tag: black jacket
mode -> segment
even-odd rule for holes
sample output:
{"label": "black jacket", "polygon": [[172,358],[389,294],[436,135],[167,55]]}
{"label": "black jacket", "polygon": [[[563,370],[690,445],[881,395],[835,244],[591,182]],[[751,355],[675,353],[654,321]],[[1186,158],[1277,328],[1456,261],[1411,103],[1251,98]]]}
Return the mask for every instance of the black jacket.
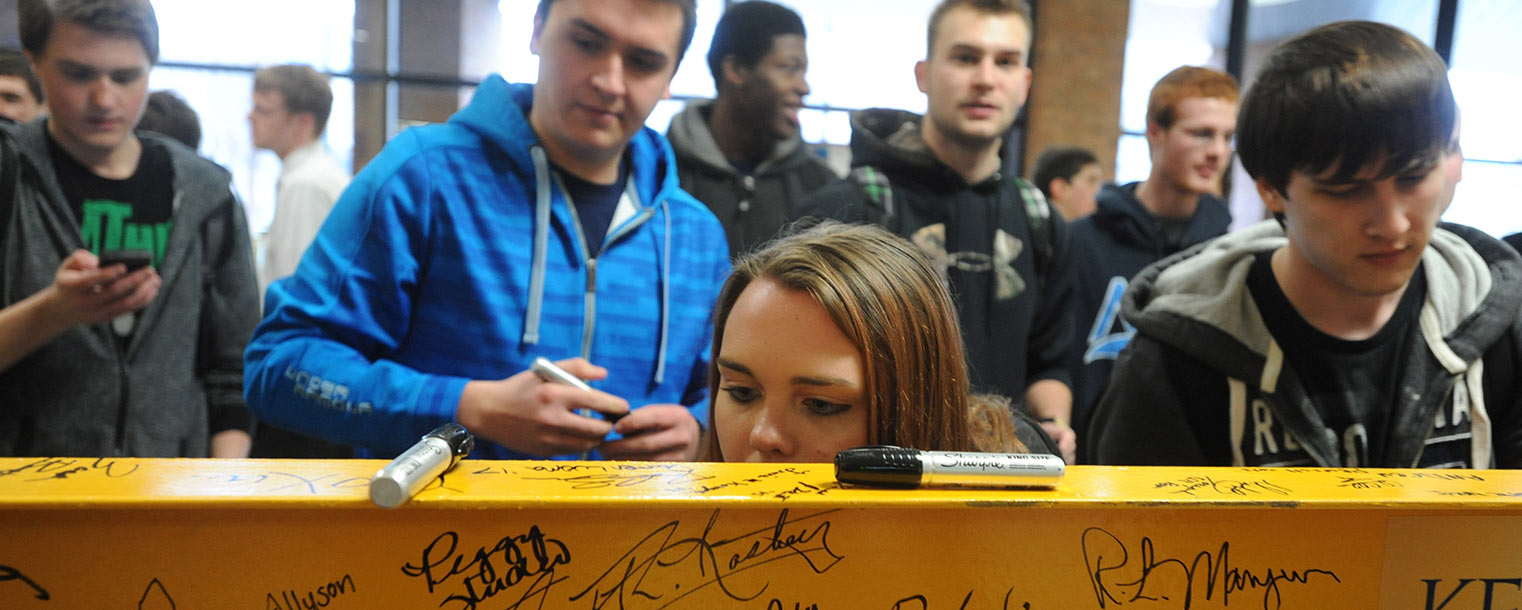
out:
{"label": "black jacket", "polygon": [[[805,200],[800,215],[854,222],[877,222],[917,244],[941,271],[957,304],[974,390],[1000,393],[1020,403],[1029,384],[1048,378],[1070,385],[1067,361],[1073,335],[1069,314],[1071,288],[1066,225],[1034,187],[1022,179],[999,173],[972,185],[930,153],[919,134],[920,116],[898,110],[872,109],[853,115],[853,176],[817,191]],[[888,188],[887,197],[866,194]],[[860,177],[869,173],[875,182],[864,182]]]}
{"label": "black jacket", "polygon": [[1225,234],[1229,228],[1231,216],[1226,204],[1215,196],[1201,195],[1180,247],[1170,246],[1152,216],[1134,195],[1139,182],[1123,186],[1107,185],[1100,192],[1095,213],[1070,223],[1070,240],[1075,271],[1073,319],[1075,333],[1079,335],[1072,358],[1074,385],[1073,424],[1081,439],[1085,437],[1088,416],[1107,383],[1116,357],[1132,336],[1131,328],[1120,315],[1121,298],[1131,278],[1146,266],[1178,251]]}
{"label": "black jacket", "polygon": [[[1155,263],[1136,276],[1124,298],[1125,315],[1138,332],[1119,358],[1108,387],[1097,404],[1085,449],[1088,461],[1099,464],[1344,467],[1336,432],[1327,426],[1263,320],[1245,280],[1258,254],[1287,244],[1278,222],[1267,221]],[[1428,293],[1399,371],[1394,404],[1382,405],[1388,420],[1383,456],[1370,456],[1368,467],[1522,467],[1522,379],[1516,374],[1522,361],[1522,259],[1503,243],[1465,226],[1443,224],[1435,230],[1422,259]]]}
{"label": "black jacket", "polygon": [[[144,146],[167,147],[173,169],[173,224],[159,273],[163,282],[156,297],[140,312],[130,340],[122,346],[107,323],[72,328],[0,374],[0,455],[183,457],[206,457],[210,433],[248,426],[249,416],[242,397],[242,354],[260,312],[245,213],[232,191],[228,172],[169,138],[138,132]],[[57,183],[44,131],[45,119],[6,129],[0,143],[19,152],[14,193],[7,218],[0,219],[0,303],[7,307],[50,285],[63,258],[84,245],[79,222]]]}
{"label": "black jacket", "polygon": [[692,103],[673,119],[667,134],[677,158],[677,169],[681,188],[706,205],[723,224],[732,256],[739,256],[759,246],[776,235],[794,212],[805,195],[837,179],[837,175],[798,138],[778,142],[769,157],[749,175],[743,174],[728,162],[718,147],[708,123],[713,102]]}

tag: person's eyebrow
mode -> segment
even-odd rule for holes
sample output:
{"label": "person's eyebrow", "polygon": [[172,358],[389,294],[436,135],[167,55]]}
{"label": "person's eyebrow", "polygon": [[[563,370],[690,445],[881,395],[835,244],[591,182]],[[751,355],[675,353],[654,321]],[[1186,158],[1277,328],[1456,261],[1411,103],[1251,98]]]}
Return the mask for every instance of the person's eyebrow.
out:
{"label": "person's eyebrow", "polygon": [[791,381],[795,385],[828,386],[835,386],[849,388],[856,388],[857,384],[844,378],[832,376],[794,376]]}
{"label": "person's eyebrow", "polygon": [[[856,388],[857,384],[844,378],[826,375],[803,375],[794,377],[790,380],[793,385],[826,386]],[[749,367],[727,358],[717,358],[716,365],[748,376],[755,377],[754,373]]]}
{"label": "person's eyebrow", "polygon": [[716,361],[717,366],[724,368],[730,369],[748,376],[754,377],[754,375],[750,368],[730,359],[724,358],[718,358]]}

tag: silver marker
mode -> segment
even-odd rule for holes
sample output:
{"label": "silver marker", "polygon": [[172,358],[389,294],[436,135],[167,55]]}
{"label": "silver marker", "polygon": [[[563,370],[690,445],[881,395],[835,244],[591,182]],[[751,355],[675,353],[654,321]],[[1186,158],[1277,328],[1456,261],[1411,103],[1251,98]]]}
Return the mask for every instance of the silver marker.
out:
{"label": "silver marker", "polygon": [[[570,386],[583,391],[593,391],[593,388],[580,378],[565,370],[546,358],[538,357],[532,362],[530,370],[543,381],[551,383],[558,383]],[[605,420],[611,423],[616,423],[628,413],[616,414],[603,413],[599,411],[598,414]],[[591,409],[577,409],[584,416],[591,416]]]}
{"label": "silver marker", "polygon": [[369,489],[372,502],[383,508],[394,508],[404,503],[430,482],[452,468],[474,448],[474,438],[464,427],[456,423],[447,423],[424,435],[419,442],[378,471],[371,479]]}
{"label": "silver marker", "polygon": [[839,452],[835,459],[837,481],[842,483],[878,487],[906,488],[946,486],[967,487],[1055,487],[1062,480],[1066,464],[1057,456],[1042,454],[1021,454],[924,451],[893,446],[865,446]]}

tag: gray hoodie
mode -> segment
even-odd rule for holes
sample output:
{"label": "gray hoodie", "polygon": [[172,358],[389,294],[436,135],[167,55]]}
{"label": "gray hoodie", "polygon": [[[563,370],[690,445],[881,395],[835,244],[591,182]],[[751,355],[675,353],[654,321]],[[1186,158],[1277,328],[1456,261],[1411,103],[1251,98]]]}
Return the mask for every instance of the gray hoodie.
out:
{"label": "gray hoodie", "polygon": [[[248,415],[242,399],[242,352],[257,320],[259,309],[250,242],[243,210],[231,189],[229,173],[169,139],[139,131],[145,146],[167,147],[173,169],[173,224],[159,273],[163,282],[153,301],[139,313],[131,338],[122,346],[107,323],[74,327],[0,374],[0,456],[206,456],[211,432],[247,426]],[[7,128],[0,145],[16,145],[20,162],[11,214],[0,233],[0,297],[6,307],[50,285],[63,258],[83,245],[78,220],[57,183],[44,130],[46,120]]]}
{"label": "gray hoodie", "polygon": [[708,123],[713,101],[691,103],[674,118],[667,134],[677,158],[677,167],[682,189],[706,205],[724,225],[732,256],[738,256],[760,245],[774,236],[786,223],[805,195],[835,180],[837,176],[796,137],[779,141],[766,159],[749,174],[745,174],[731,164],[720,150]]}
{"label": "gray hoodie", "polygon": [[[1124,299],[1124,314],[1138,332],[1118,361],[1112,378],[1095,411],[1088,448],[1090,461],[1107,464],[1179,464],[1253,466],[1294,465],[1342,466],[1336,435],[1323,421],[1263,320],[1246,281],[1256,253],[1273,250],[1288,243],[1276,221],[1268,221],[1159,261],[1136,275]],[[1422,259],[1428,289],[1410,344],[1415,352],[1405,355],[1394,404],[1386,406],[1390,430],[1381,467],[1522,467],[1522,393],[1516,380],[1522,339],[1522,260],[1507,246],[1471,228],[1445,224],[1435,230]]]}

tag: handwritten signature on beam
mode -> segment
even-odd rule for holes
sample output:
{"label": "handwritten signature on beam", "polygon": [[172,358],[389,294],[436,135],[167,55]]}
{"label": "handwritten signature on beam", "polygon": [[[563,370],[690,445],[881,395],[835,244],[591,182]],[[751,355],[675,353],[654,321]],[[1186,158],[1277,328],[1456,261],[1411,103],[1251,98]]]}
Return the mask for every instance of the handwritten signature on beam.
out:
{"label": "handwritten signature on beam", "polygon": [[28,482],[58,480],[90,474],[99,474],[109,478],[121,478],[132,474],[138,470],[139,465],[134,463],[128,468],[115,459],[103,458],[42,458],[11,469],[0,470],[0,478],[30,474],[43,475],[36,478],[27,479]]}
{"label": "handwritten signature on beam", "polygon": [[1162,482],[1155,485],[1155,489],[1168,489],[1174,493],[1197,497],[1197,494],[1208,491],[1219,495],[1240,496],[1250,496],[1268,494],[1284,496],[1290,493],[1290,489],[1266,480],[1245,481],[1231,480],[1220,480],[1207,476],[1190,476],[1177,481]]}
{"label": "handwritten signature on beam", "polygon": [[638,601],[646,601],[658,608],[665,608],[713,584],[729,599],[742,602],[756,599],[766,591],[771,582],[762,582],[753,590],[742,590],[742,585],[733,581],[736,575],[771,563],[795,558],[803,562],[814,574],[824,574],[845,557],[831,548],[829,538],[832,522],[824,517],[840,509],[825,510],[795,516],[789,509],[782,509],[771,525],[725,538],[718,533],[721,510],[714,510],[699,536],[676,538],[682,524],[678,519],[661,525],[616,559],[593,583],[570,598],[572,602],[588,598],[593,610],[609,607],[626,608]]}
{"label": "handwritten signature on beam", "polygon": [[1183,609],[1190,608],[1195,598],[1196,577],[1204,567],[1204,599],[1209,600],[1220,591],[1222,606],[1228,605],[1233,592],[1263,589],[1263,609],[1272,610],[1281,607],[1281,584],[1307,585],[1313,576],[1327,577],[1340,584],[1340,579],[1333,571],[1316,568],[1300,569],[1264,568],[1260,574],[1233,566],[1229,559],[1230,542],[1223,542],[1215,554],[1205,551],[1198,552],[1189,563],[1173,558],[1158,558],[1151,537],[1142,536],[1139,562],[1127,568],[1131,558],[1129,549],[1115,535],[1099,527],[1090,527],[1082,532],[1082,547],[1090,582],[1100,608],[1145,600],[1180,599],[1179,595],[1162,595],[1155,585],[1149,596],[1148,579],[1163,568],[1179,570],[1184,578]]}
{"label": "handwritten signature on beam", "polygon": [[[459,534],[450,530],[438,536],[423,549],[418,563],[406,563],[401,571],[408,576],[425,579],[429,593],[435,593],[442,585],[450,584],[455,587],[439,606],[453,604],[462,609],[475,609],[482,603],[501,594],[515,591],[519,592],[518,600],[504,607],[508,610],[516,609],[535,598],[541,608],[551,587],[567,578],[555,576],[557,567],[570,564],[572,557],[568,548],[562,541],[548,536],[535,525],[525,534],[500,538],[491,548],[479,547],[472,551],[458,552]],[[451,583],[455,576],[461,577],[458,582]]]}

